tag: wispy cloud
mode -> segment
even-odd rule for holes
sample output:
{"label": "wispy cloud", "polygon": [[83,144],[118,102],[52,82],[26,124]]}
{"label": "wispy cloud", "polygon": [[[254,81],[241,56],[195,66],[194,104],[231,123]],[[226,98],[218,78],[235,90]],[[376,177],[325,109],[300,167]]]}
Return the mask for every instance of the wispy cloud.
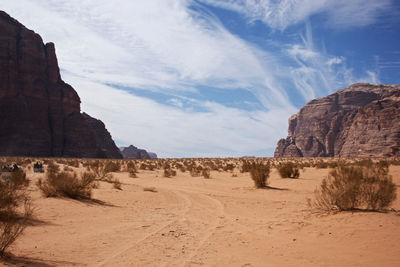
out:
{"label": "wispy cloud", "polygon": [[[301,102],[320,96],[359,80],[377,82],[379,78],[374,70],[368,70],[362,78],[354,75],[352,69],[346,66],[346,58],[340,55],[329,55],[313,43],[311,23],[305,23],[305,30],[294,39],[280,44],[280,48],[261,47],[245,40],[225,28],[219,19],[202,6],[201,2],[215,5],[244,14],[250,20],[262,20],[266,25],[282,31],[291,25],[304,22],[313,14],[326,13],[330,26],[343,27],[329,20],[340,16],[345,19],[356,8],[343,0],[333,1],[275,1],[163,0],[131,1],[122,0],[20,0],[0,2],[1,8],[41,35],[45,41],[55,42],[63,79],[72,84],[82,98],[82,109],[90,114],[103,120],[120,146],[131,144],[153,150],[163,156],[210,156],[271,155],[277,140],[286,135],[287,117],[296,112],[292,94],[302,96]],[[228,107],[222,102],[198,97],[207,93],[202,88],[212,88],[227,91],[245,91],[254,98],[240,99],[242,106]],[[383,0],[372,5],[379,11],[363,8],[346,21],[354,26],[362,26],[373,22],[391,1]],[[137,91],[162,95],[163,101]],[[341,13],[336,15],[336,2],[343,4]],[[364,14],[370,18],[362,20],[355,18]],[[250,104],[258,108],[247,109]]]}
{"label": "wispy cloud", "polygon": [[[258,96],[265,106],[288,105],[284,91],[275,80],[273,72],[267,65],[271,55],[249,44],[227,31],[216,18],[205,12],[193,14],[189,6],[192,1],[176,0],[129,1],[118,0],[114,1],[67,0],[20,0],[4,4],[13,13],[18,13],[22,21],[34,26],[47,41],[56,41],[59,60],[63,68],[71,72],[102,83],[115,84],[143,89],[169,91],[179,91],[193,90],[193,84],[231,89],[244,88]],[[42,19],[37,19],[37,14],[42,14]]]}
{"label": "wispy cloud", "polygon": [[288,27],[305,21],[313,15],[322,14],[326,15],[326,22],[328,26],[341,29],[346,28],[360,27],[369,25],[375,22],[388,12],[393,10],[393,0],[382,0],[378,1],[374,0],[334,0],[284,0],[280,1],[270,0],[200,0],[205,3],[234,11],[245,15],[251,20],[258,20],[262,21],[272,28],[280,30],[284,30]]}
{"label": "wispy cloud", "polygon": [[[198,112],[182,109],[178,107],[162,105],[150,99],[135,96],[126,92],[65,73],[64,77],[75,87],[79,86],[83,109],[93,116],[102,118],[113,135],[121,145],[133,144],[155,151],[162,157],[209,157],[255,155],[272,154],[277,140],[286,134],[286,127],[287,119],[295,110],[274,109],[267,111],[246,111],[239,109],[226,107],[214,102],[204,102],[196,103],[203,106],[204,111]],[[275,140],[270,143],[266,140]],[[92,96],[96,94],[96,99]]]}
{"label": "wispy cloud", "polygon": [[345,57],[341,56],[334,56],[327,53],[322,49],[316,46],[313,40],[311,22],[306,22],[304,33],[300,35],[301,43],[297,43],[287,44],[286,53],[290,59],[294,61],[290,68],[290,75],[294,83],[305,99],[312,99],[323,95],[328,92],[332,92],[338,89],[346,87],[353,83],[360,82],[379,83],[379,79],[377,74],[377,70],[371,69],[366,71],[364,76],[355,75],[352,69],[347,66]]}

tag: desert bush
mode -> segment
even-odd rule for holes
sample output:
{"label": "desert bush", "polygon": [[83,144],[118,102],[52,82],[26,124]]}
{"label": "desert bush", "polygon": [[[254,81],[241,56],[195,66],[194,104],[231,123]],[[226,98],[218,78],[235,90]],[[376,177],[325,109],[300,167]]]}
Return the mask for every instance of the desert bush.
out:
{"label": "desert bush", "polygon": [[117,189],[122,190],[121,184],[122,186],[122,184],[119,179],[116,178],[110,173],[107,174],[100,180],[108,183],[112,183],[113,184],[113,188]]}
{"label": "desert bush", "polygon": [[285,162],[287,163],[282,163],[281,165],[277,167],[279,173],[282,178],[293,178],[295,179],[299,178],[300,175],[299,168],[297,168],[295,164],[291,162]]}
{"label": "desert bush", "polygon": [[170,178],[168,177],[176,176],[177,173],[176,170],[170,169],[172,168],[168,168],[164,169],[164,177]]}
{"label": "desert bush", "polygon": [[241,173],[248,172],[249,172],[252,166],[252,163],[251,162],[247,160],[243,160],[242,162],[241,171],[240,169]]}
{"label": "desert bush", "polygon": [[361,209],[374,210],[380,210],[389,206],[396,199],[396,187],[388,173],[388,168],[384,166],[379,165],[361,164],[363,165],[347,166],[341,165],[330,172],[328,178],[324,179],[319,189],[315,190],[315,206],[321,209],[328,210],[336,209],[340,211],[345,210]]}
{"label": "desert bush", "polygon": [[202,171],[202,176],[206,179],[210,179],[211,177],[210,173],[210,169],[208,168],[204,168]]}
{"label": "desert bush", "polygon": [[128,163],[127,161],[126,168],[127,172],[132,173],[130,172],[136,173],[137,171],[137,169],[135,163],[133,161],[129,161]]}
{"label": "desert bush", "polygon": [[107,161],[104,167],[104,173],[117,172],[119,172],[121,168],[121,166],[119,162],[109,161]]}
{"label": "desert bush", "polygon": [[91,198],[92,189],[95,185],[95,180],[96,176],[94,173],[90,173],[86,172],[82,174],[80,178],[78,178],[76,172],[63,172],[57,173],[51,172],[47,172],[45,180],[39,179],[37,185],[40,190],[45,197],[58,197],[62,196],[71,198],[76,199],[87,199]]}
{"label": "desert bush", "polygon": [[224,172],[225,171],[233,171],[235,169],[235,165],[231,163],[229,163],[227,164],[223,167]]}
{"label": "desert bush", "polygon": [[193,165],[191,168],[190,173],[192,177],[197,177],[201,175],[203,168],[202,166],[197,166]]}
{"label": "desert bush", "polygon": [[0,257],[3,257],[5,252],[9,247],[23,232],[27,225],[27,221],[31,218],[33,211],[30,199],[26,192],[26,188],[24,183],[21,184],[10,181],[0,181]]}
{"label": "desert bush", "polygon": [[266,187],[268,181],[267,180],[269,176],[270,172],[270,166],[269,164],[257,163],[252,163],[249,167],[250,174],[252,179],[253,179],[254,183],[257,188],[261,188]]}

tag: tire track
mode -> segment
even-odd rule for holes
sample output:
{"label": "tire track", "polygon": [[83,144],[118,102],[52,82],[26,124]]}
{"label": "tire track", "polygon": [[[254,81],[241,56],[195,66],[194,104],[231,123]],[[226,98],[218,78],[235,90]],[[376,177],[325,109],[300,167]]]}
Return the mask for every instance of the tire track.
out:
{"label": "tire track", "polygon": [[145,241],[147,239],[159,232],[178,221],[180,216],[184,216],[185,213],[189,212],[192,205],[192,203],[187,197],[182,194],[176,192],[172,192],[174,193],[182,199],[183,199],[184,207],[182,211],[178,214],[175,215],[175,217],[179,217],[169,222],[163,224],[159,227],[153,231],[150,232],[140,239],[130,243],[127,245],[119,248],[116,252],[109,256],[101,262],[94,266],[107,266],[108,263],[119,256],[120,256],[136,246],[140,243]]}

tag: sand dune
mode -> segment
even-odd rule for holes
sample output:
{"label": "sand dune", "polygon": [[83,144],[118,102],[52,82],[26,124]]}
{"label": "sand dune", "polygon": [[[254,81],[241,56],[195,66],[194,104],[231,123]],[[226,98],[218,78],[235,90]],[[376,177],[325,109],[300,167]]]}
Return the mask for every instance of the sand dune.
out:
{"label": "sand dune", "polygon": [[[281,179],[275,169],[271,172],[270,189],[255,189],[249,173],[237,173],[237,177],[232,177],[232,173],[212,171],[210,180],[178,171],[178,176],[165,179],[161,170],[138,172],[138,178],[131,178],[124,172],[112,174],[122,182],[122,190],[114,189],[111,183],[100,182],[99,188],[94,190],[93,201],[80,201],[63,198],[44,198],[34,184],[43,174],[28,172],[28,176],[32,181],[29,189],[34,202],[36,219],[10,249],[15,256],[11,261],[1,263],[8,266],[294,266],[400,266],[400,245],[398,241],[400,229],[400,215],[393,210],[387,213],[369,212],[343,212],[336,214],[322,214],[308,207],[306,198],[313,198],[313,191],[328,174],[328,169],[304,168],[299,179]],[[400,166],[391,166],[390,171],[395,183],[400,187]],[[391,206],[396,210],[400,209],[400,198]],[[156,192],[142,190],[154,186]]]}

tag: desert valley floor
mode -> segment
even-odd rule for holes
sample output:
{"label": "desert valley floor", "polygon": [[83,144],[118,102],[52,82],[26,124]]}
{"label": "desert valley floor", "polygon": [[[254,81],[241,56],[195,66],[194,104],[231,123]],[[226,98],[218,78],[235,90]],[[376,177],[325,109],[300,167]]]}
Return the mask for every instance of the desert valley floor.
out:
{"label": "desert valley floor", "polygon": [[[93,190],[93,200],[81,201],[64,198],[44,198],[34,183],[46,174],[27,171],[27,177],[31,180],[29,188],[35,209],[35,218],[22,236],[10,248],[14,257],[0,264],[7,266],[400,266],[400,213],[400,201],[399,196],[387,212],[344,212],[329,214],[318,212],[307,205],[307,198],[313,198],[315,189],[328,174],[330,169],[303,168],[299,179],[281,179],[276,169],[272,170],[269,181],[270,189],[255,189],[249,173],[211,171],[211,179],[191,176],[189,172],[178,172],[176,177],[163,178],[163,170],[139,170],[136,178],[130,178],[127,172],[112,173],[122,184],[122,190],[115,189],[111,183],[100,182],[98,188]],[[390,171],[399,193],[400,181],[400,166],[391,166]],[[82,167],[76,171],[85,171]]]}

